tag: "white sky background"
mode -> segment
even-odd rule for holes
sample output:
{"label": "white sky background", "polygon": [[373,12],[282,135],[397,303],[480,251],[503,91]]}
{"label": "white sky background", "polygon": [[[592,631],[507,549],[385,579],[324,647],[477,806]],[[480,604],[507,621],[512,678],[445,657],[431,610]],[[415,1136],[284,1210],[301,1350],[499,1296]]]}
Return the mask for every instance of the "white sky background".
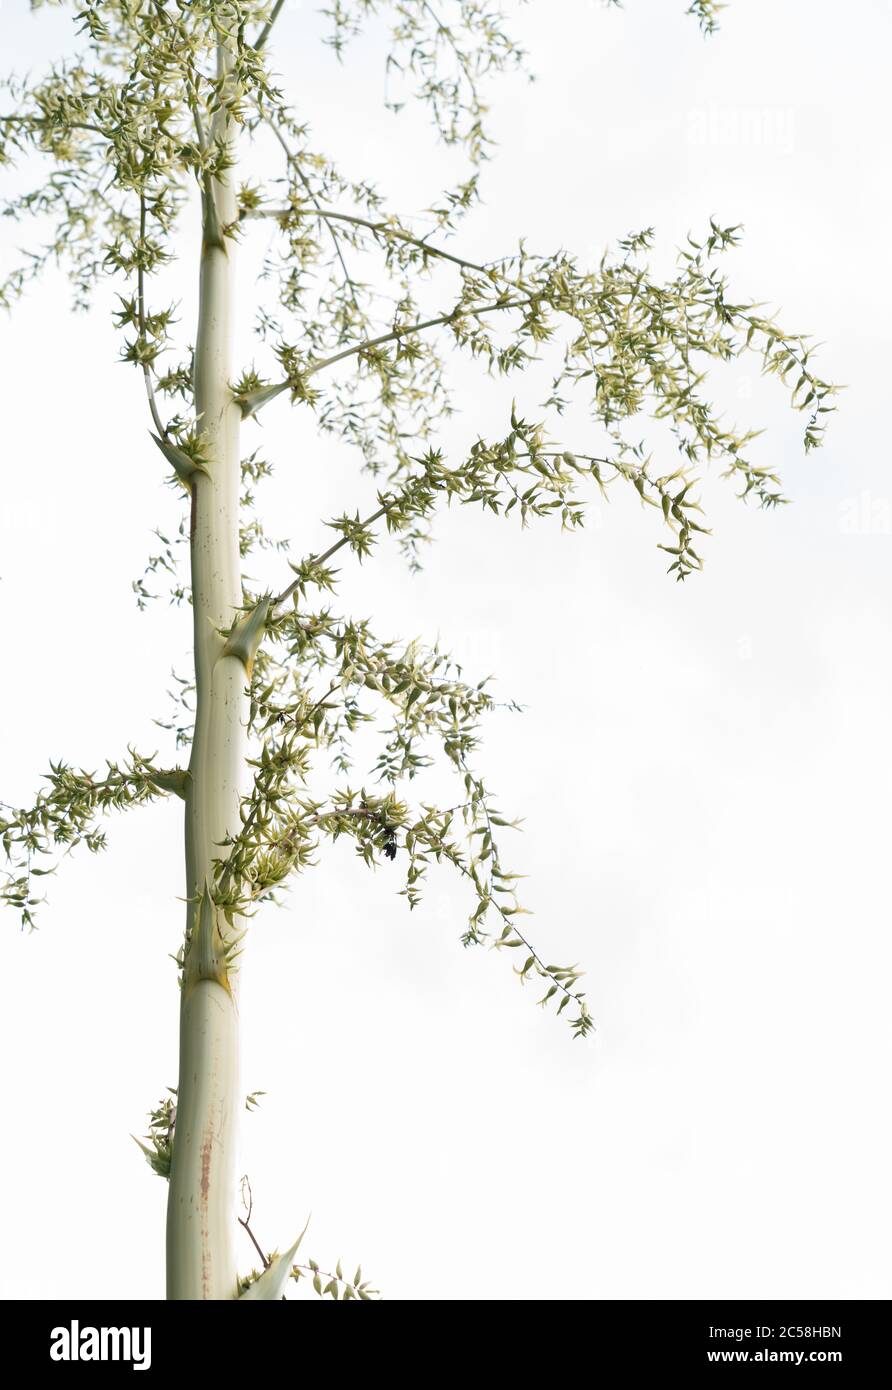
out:
{"label": "white sky background", "polygon": [[[444,868],[413,915],[398,896],[399,862],[372,875],[341,845],[295,885],[287,910],[266,909],[252,930],[243,998],[245,1088],[269,1093],[243,1130],[258,1236],[267,1247],[290,1240],[313,1210],[304,1249],[323,1264],[361,1262],[389,1298],[889,1297],[889,835],[892,525],[888,434],[888,69],[892,6],[879,0],[732,0],[719,37],[705,42],[679,0],[630,0],[622,13],[588,0],[533,1],[516,20],[539,80],[501,79],[491,89],[499,152],[483,178],[484,205],[461,234],[470,255],[501,255],[524,233],[537,250],[563,244],[594,262],[617,236],[653,223],[662,263],[709,216],[746,225],[745,243],[726,261],[735,293],[780,306],[782,323],[824,340],[819,371],[849,385],[823,451],[806,459],[782,388],[742,363],[717,378],[715,393],[739,422],[767,427],[760,456],[779,462],[793,506],[769,516],[739,505],[717,476],[703,488],[712,527],[703,574],[678,587],[665,575],[659,521],[621,493],[577,535],[461,512],[443,518],[423,576],[410,580],[392,543],[362,570],[346,559],[339,610],[373,616],[377,630],[440,640],[526,713],[492,717],[479,761],[506,812],[527,817],[503,857],[523,873],[529,930],[547,959],[582,961],[598,1034],[582,1044],[520,988],[504,955],[460,948],[469,896]],[[39,933],[22,936],[11,913],[0,937],[6,1117],[2,1158],[3,1294],[8,1297],[161,1296],[166,1186],[151,1174],[128,1136],[176,1077],[177,993],[173,962],[182,920],[180,804],[166,801],[109,822],[109,852],[71,857],[50,884]],[[87,767],[160,744],[170,667],[188,670],[189,614],[160,603],[140,616],[131,592],[158,523],[175,513],[134,370],[121,366],[104,294],[87,317],[70,316],[65,281],[50,277],[0,328],[3,371],[2,620],[7,637],[2,702],[2,797],[27,802],[51,756]],[[435,143],[422,111],[384,112],[380,32],[355,45],[342,71],[320,45],[314,5],[290,3],[278,27],[274,56],[316,140],[352,175],[373,178],[405,215],[425,207],[460,169]],[[274,529],[293,532],[297,554],[321,547],[322,519],[374,496],[347,451],[316,443],[309,418],[277,401],[255,432],[279,470],[266,495]],[[459,363],[457,442],[503,432],[511,393],[533,418],[548,373],[494,388]],[[66,43],[70,16],[5,2],[0,13],[5,68],[38,69]],[[187,261],[181,279],[187,334],[196,277]]]}

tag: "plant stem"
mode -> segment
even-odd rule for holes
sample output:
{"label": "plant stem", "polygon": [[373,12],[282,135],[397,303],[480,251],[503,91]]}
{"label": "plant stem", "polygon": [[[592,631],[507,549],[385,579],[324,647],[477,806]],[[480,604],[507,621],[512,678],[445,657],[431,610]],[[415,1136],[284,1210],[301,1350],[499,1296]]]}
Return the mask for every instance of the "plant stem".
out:
{"label": "plant stem", "polygon": [[[217,914],[211,895],[220,843],[238,830],[246,742],[246,671],[237,656],[223,656],[224,637],[242,601],[238,532],[240,409],[231,396],[235,245],[218,231],[237,217],[231,168],[219,179],[209,181],[204,194],[199,306],[195,356],[195,409],[209,461],[207,474],[196,474],[192,484],[191,560],[196,690],[196,715],[185,816],[185,848],[188,906],[181,1003],[178,1108],[169,1187],[167,1234],[168,1299],[231,1299],[237,1296],[235,1190],[235,1157],[239,1103],[238,1007],[235,971],[228,953],[235,933]],[[233,145],[224,101],[214,116],[209,137]],[[225,76],[232,64],[223,45],[218,50],[218,75]]]}

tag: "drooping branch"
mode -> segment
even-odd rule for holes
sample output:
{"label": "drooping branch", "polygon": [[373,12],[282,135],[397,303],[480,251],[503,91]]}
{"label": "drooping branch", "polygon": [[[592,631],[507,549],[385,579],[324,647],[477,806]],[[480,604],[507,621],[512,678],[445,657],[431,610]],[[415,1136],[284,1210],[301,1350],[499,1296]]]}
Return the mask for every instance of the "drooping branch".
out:
{"label": "drooping branch", "polygon": [[[161,419],[157,408],[152,377],[152,369],[149,360],[143,360],[142,367],[147,399],[152,418],[159,435],[163,439],[167,439],[168,431]],[[144,345],[147,341],[147,325],[145,303],[145,274],[143,257],[140,253],[137,270],[138,282],[138,322],[140,341]],[[139,227],[140,251],[144,245],[146,236],[146,209],[145,190],[140,190],[140,214]]]}
{"label": "drooping branch", "polygon": [[[605,258],[597,272],[581,272],[569,256],[531,259],[525,255],[495,264],[479,277],[466,265],[462,295],[450,311],[405,322],[333,352],[308,358],[284,341],[277,351],[288,375],[276,384],[250,378],[235,390],[246,415],[253,414],[289,388],[295,400],[316,401],[310,379],[351,358],[370,366],[394,392],[413,344],[436,328],[451,327],[457,342],[502,372],[519,370],[564,322],[571,334],[548,404],[560,412],[567,408],[564,387],[584,387],[590,393],[593,418],[615,437],[620,423],[646,409],[656,421],[667,419],[688,462],[722,457],[728,474],[741,478],[744,496],[754,494],[765,507],[783,502],[773,468],[750,462],[745,449],[758,433],[725,428],[700,392],[706,377],[697,359],[727,361],[751,351],[760,356],[763,371],[786,380],[795,371],[793,406],[809,412],[804,441],[807,450],[819,444],[834,387],[814,374],[810,364],[812,350],[802,335],[789,335],[754,305],[730,301],[725,280],[712,265],[712,258],[736,244],[738,228],[721,228],[713,222],[706,240],[681,251],[679,275],[664,286],[654,282],[635,258],[653,239],[650,230],[621,241],[622,260],[613,264]],[[479,325],[483,316],[523,309],[523,316],[509,347],[497,347]],[[402,349],[393,359],[384,350],[394,342]],[[496,300],[490,298],[494,282],[503,286]]]}
{"label": "drooping branch", "polygon": [[248,219],[270,218],[279,221],[284,227],[291,218],[315,217],[328,222],[341,222],[371,231],[386,240],[390,238],[421,250],[425,257],[446,261],[468,270],[484,275],[492,273],[490,268],[449,252],[407,232],[393,222],[372,220],[356,214],[350,214],[317,206],[311,211],[295,206],[279,208],[262,205],[245,211],[242,216]]}
{"label": "drooping branch", "polygon": [[63,125],[57,118],[42,116],[38,116],[28,113],[0,115],[0,123],[17,127],[26,132],[39,130],[43,128],[57,129],[61,131],[80,130],[97,134],[107,140],[112,139],[111,132],[101,127],[87,122],[66,120]]}
{"label": "drooping branch", "polygon": [[300,398],[304,398],[304,383],[314,376],[344,360],[368,353],[377,348],[450,324],[454,324],[464,317],[477,317],[492,313],[523,307],[532,301],[526,298],[476,306],[458,305],[447,313],[418,322],[399,326],[377,336],[352,345],[325,358],[309,362],[297,375],[277,384],[264,386],[235,396],[241,402],[243,417],[251,417],[280,394],[290,389]]}
{"label": "drooping branch", "polygon": [[108,762],[106,777],[100,778],[83,770],[77,771],[63,763],[51,763],[47,790],[42,790],[30,807],[17,808],[0,802],[0,841],[8,868],[3,871],[4,882],[0,883],[0,900],[20,911],[23,926],[34,927],[34,910],[39,900],[33,897],[32,879],[54,873],[55,865],[47,862],[57,850],[66,855],[83,843],[94,854],[105,847],[106,836],[97,823],[100,816],[112,810],[124,810],[170,794],[185,796],[188,773],[181,769],[157,769],[150,758],[145,758],[131,749],[129,760],[121,764]]}
{"label": "drooping branch", "polygon": [[[289,165],[294,169],[301,184],[317,211],[321,211],[319,203],[298,157],[290,147],[277,123],[266,117],[266,124],[271,130],[284,152]],[[356,284],[350,273],[335,229],[329,225],[329,230],[334,250],[344,276],[345,283],[350,292],[355,307],[359,312],[359,304]],[[254,210],[242,214],[250,216],[257,215]]]}

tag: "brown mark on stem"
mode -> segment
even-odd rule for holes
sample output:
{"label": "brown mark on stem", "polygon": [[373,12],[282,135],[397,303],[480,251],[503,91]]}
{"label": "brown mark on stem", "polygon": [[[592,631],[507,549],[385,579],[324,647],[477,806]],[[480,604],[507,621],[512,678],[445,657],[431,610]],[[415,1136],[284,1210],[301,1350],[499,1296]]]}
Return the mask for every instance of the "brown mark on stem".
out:
{"label": "brown mark on stem", "polygon": [[210,1300],[211,1266],[208,1214],[211,1158],[213,1136],[209,1133],[203,1141],[201,1153],[200,1204],[200,1218],[202,1234],[202,1287],[205,1300]]}

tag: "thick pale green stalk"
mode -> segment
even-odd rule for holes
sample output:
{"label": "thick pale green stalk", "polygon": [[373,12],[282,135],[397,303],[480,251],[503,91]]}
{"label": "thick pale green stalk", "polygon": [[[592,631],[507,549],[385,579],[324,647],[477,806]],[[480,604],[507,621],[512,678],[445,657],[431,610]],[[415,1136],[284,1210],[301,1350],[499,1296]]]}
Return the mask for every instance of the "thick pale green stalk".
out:
{"label": "thick pale green stalk", "polygon": [[[191,551],[196,687],[196,718],[186,808],[186,871],[190,902],[181,1004],[179,1077],[167,1220],[167,1295],[169,1299],[229,1299],[237,1296],[235,1205],[237,1120],[240,1109],[238,1013],[235,973],[224,951],[232,935],[217,916],[208,894],[222,840],[238,829],[246,737],[245,666],[236,656],[222,655],[225,643],[219,632],[230,627],[242,601],[238,521],[240,482],[239,431],[241,412],[231,395],[235,244],[219,230],[237,217],[231,169],[222,181],[215,181],[205,195],[200,276],[200,298],[194,369],[196,413],[207,443],[208,471],[193,478]],[[219,116],[210,137],[232,137]],[[217,57],[221,72],[227,68],[226,54]]]}

